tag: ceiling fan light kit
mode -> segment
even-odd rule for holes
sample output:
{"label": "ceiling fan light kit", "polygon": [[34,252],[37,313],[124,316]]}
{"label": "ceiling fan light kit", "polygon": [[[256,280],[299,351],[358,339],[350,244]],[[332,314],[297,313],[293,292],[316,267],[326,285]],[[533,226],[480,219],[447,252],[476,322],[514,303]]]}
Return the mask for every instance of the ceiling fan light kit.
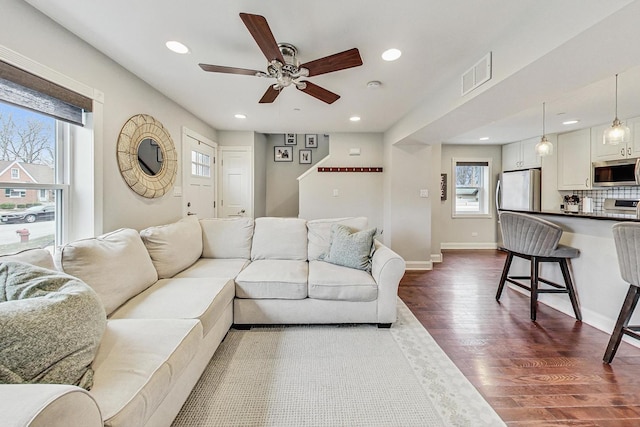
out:
{"label": "ceiling fan light kit", "polygon": [[270,86],[259,101],[259,103],[273,103],[283,88],[293,85],[299,90],[324,102],[330,104],[338,100],[340,96],[309,81],[300,79],[359,66],[363,64],[357,47],[352,49],[302,64],[297,60],[297,49],[290,43],[277,43],[264,16],[240,13],[240,17],[263,53],[268,62],[266,72],[247,69],[207,64],[198,64],[204,71],[255,76],[275,79],[276,83]]}

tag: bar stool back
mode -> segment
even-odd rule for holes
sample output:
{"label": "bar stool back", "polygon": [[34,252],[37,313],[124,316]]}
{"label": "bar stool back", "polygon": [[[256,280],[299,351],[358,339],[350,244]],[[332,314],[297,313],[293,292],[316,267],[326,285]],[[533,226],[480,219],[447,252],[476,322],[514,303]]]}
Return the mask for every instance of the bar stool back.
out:
{"label": "bar stool back", "polygon": [[[562,233],[562,229],[556,224],[528,214],[513,212],[500,212],[500,222],[503,239],[503,247],[508,252],[495,300],[499,301],[506,281],[529,291],[530,291],[531,301],[530,317],[532,321],[536,321],[538,293],[568,293],[572,304],[576,319],[581,320],[581,314],[574,285],[568,265],[568,260],[579,256],[579,251],[575,248],[559,244]],[[539,276],[539,266],[540,262],[557,262],[560,267],[564,281],[564,285],[559,284],[543,278]],[[531,265],[530,276],[509,276],[510,267],[514,256],[529,260]],[[540,288],[538,283],[548,284],[551,288]],[[522,283],[523,278],[529,280],[529,285]]]}
{"label": "bar stool back", "polygon": [[628,222],[614,224],[612,228],[621,277],[629,284],[629,289],[607,347],[603,360],[607,364],[611,363],[616,353],[623,336],[628,335],[640,340],[640,326],[630,326],[629,322],[639,299],[640,295],[640,246],[640,223]]}

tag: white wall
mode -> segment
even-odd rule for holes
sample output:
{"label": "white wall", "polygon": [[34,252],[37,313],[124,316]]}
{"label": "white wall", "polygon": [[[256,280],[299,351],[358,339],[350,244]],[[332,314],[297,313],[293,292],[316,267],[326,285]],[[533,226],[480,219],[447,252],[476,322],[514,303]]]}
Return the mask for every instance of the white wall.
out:
{"label": "white wall", "polygon": [[[447,200],[442,202],[440,223],[433,226],[441,227],[441,249],[452,248],[468,249],[475,248],[495,248],[497,236],[497,221],[495,207],[495,190],[497,177],[501,170],[501,146],[491,145],[443,145],[441,157],[441,173],[447,173]],[[492,158],[492,167],[490,189],[490,206],[491,218],[452,218],[452,204],[455,199],[455,185],[453,181],[452,158]]]}
{"label": "white wall", "polygon": [[266,216],[267,206],[267,157],[268,153],[267,146],[267,136],[260,133],[254,133],[254,140],[253,150],[254,156],[254,199],[254,218]]}
{"label": "white wall", "polygon": [[[103,145],[94,148],[94,152],[103,155],[95,160],[101,163],[93,173],[98,174],[101,165],[104,176],[94,176],[96,197],[102,200],[102,206],[96,202],[94,215],[103,219],[102,230],[108,231],[123,227],[140,228],[174,221],[181,217],[181,200],[170,193],[159,199],[146,199],[131,191],[119,173],[116,156],[116,145],[120,129],[131,116],[142,113],[152,115],[164,125],[173,139],[179,158],[181,153],[181,127],[185,126],[213,140],[217,140],[216,131],[196,117],[108,58],[22,1],[18,0],[3,0],[0,16],[0,40],[3,46],[86,85],[104,93],[104,104],[102,120],[103,133],[95,138],[96,143]],[[180,160],[176,184],[182,186]]]}
{"label": "white wall", "polygon": [[299,164],[299,150],[305,149],[305,134],[297,134],[297,144],[293,147],[293,155],[292,162],[274,162],[274,146],[284,146],[284,134],[272,134],[267,137],[266,162],[266,215],[278,217],[299,217],[299,186],[297,178],[315,165],[319,161],[326,157],[329,152],[329,138],[321,134],[317,134],[318,148],[309,148],[312,152],[312,164]]}
{"label": "white wall", "polygon": [[[313,171],[300,180],[299,213],[300,218],[310,219],[353,216],[368,216],[370,226],[383,229],[383,173],[337,172],[320,173]],[[337,133],[330,136],[329,158],[321,164],[325,167],[342,167],[349,166],[376,167],[383,166],[383,153],[382,134],[372,133]],[[350,148],[360,148],[361,156],[349,156]],[[333,196],[334,190],[338,190],[338,196]]]}

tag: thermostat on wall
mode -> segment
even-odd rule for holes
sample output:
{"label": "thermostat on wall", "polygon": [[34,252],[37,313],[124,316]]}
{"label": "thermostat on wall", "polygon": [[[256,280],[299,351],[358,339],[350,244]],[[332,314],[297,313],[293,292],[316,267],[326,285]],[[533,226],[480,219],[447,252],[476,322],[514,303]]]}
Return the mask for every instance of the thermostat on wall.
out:
{"label": "thermostat on wall", "polygon": [[349,151],[349,155],[352,156],[359,156],[361,153],[360,148],[350,148]]}

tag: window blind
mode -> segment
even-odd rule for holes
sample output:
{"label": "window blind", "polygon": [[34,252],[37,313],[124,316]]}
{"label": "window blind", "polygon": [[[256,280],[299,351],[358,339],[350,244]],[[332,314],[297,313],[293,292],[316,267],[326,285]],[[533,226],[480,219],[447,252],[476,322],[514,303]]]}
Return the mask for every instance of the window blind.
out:
{"label": "window blind", "polygon": [[39,112],[57,119],[83,126],[83,111],[92,112],[92,99],[72,91],[40,77],[34,75],[0,60],[0,100],[15,105]]}

